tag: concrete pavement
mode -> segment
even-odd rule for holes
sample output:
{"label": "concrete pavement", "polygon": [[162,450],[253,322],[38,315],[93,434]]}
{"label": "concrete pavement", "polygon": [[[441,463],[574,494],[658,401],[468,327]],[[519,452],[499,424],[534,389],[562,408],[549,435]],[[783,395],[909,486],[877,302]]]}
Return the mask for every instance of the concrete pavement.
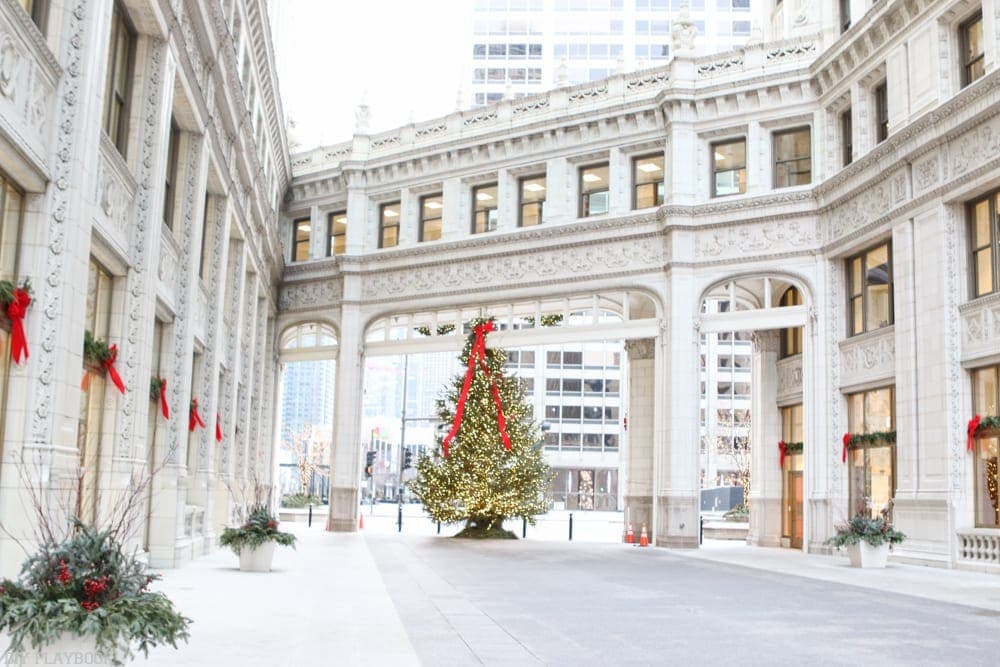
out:
{"label": "concrete pavement", "polygon": [[160,586],[193,621],[191,642],[177,651],[156,649],[147,665],[504,665],[711,664],[736,661],[744,664],[899,665],[944,664],[993,665],[999,650],[1000,576],[894,564],[882,572],[850,569],[845,558],[719,543],[694,552],[539,539],[491,542],[453,540],[431,534],[394,533],[389,520],[377,520],[361,534],[330,534],[318,526],[282,524],[300,536],[298,550],[279,549],[272,574],[239,573],[234,555],[222,550],[165,574]]}

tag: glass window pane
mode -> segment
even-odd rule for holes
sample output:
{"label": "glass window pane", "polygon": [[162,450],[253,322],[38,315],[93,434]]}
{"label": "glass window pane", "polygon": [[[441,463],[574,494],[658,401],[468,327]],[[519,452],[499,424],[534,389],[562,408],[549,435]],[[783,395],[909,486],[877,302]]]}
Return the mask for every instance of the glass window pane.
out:
{"label": "glass window pane", "polygon": [[661,154],[639,158],[634,161],[634,181],[636,185],[647,183],[653,183],[662,182],[664,175],[664,158]]}
{"label": "glass window pane", "polygon": [[979,19],[967,25],[965,31],[965,62],[969,62],[984,54],[983,39],[983,22],[981,16]]}
{"label": "glass window pane", "polygon": [[581,170],[581,192],[585,193],[608,190],[609,185],[609,168],[607,164],[603,164],[585,168]]}
{"label": "glass window pane", "polygon": [[521,181],[521,199],[522,203],[544,201],[546,196],[546,176],[539,176],[541,177],[526,178]]}
{"label": "glass window pane", "polygon": [[978,248],[989,245],[991,239],[990,200],[986,199],[976,203],[973,207],[972,211],[973,225],[972,223],[973,239],[973,248]]}
{"label": "glass window pane", "polygon": [[973,372],[973,388],[974,412],[982,416],[998,415],[998,381],[997,376],[999,367],[995,366],[977,370]]}
{"label": "glass window pane", "polygon": [[993,261],[992,249],[988,247],[975,253],[975,268],[976,274],[975,296],[980,296],[994,292]]}
{"label": "glass window pane", "polygon": [[0,248],[0,279],[14,281],[16,280],[16,267],[18,239],[21,223],[21,195],[7,184],[0,178],[2,205],[0,209]]}
{"label": "glass window pane", "polygon": [[861,258],[856,258],[851,261],[851,269],[850,278],[851,282],[850,291],[851,296],[861,294],[863,285],[862,274],[862,267]]}
{"label": "glass window pane", "polygon": [[745,140],[723,144],[717,144],[713,145],[715,170],[720,171],[744,168],[746,159],[745,152]]}
{"label": "glass window pane", "polygon": [[894,422],[893,389],[891,387],[865,392],[865,433],[890,431],[894,429]]}

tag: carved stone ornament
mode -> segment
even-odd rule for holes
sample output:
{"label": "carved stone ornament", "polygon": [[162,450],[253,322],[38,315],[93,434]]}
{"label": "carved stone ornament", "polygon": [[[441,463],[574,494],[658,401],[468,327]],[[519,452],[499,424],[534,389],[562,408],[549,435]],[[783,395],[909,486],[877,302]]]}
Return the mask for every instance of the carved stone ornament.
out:
{"label": "carved stone ornament", "polygon": [[890,378],[895,375],[895,340],[893,327],[886,327],[878,331],[847,339],[840,344],[842,359],[842,386],[848,386],[864,382]]}
{"label": "carved stone ornament", "polygon": [[643,339],[637,339],[625,340],[625,346],[626,352],[630,361],[646,359],[653,359],[655,354],[655,338],[645,338]]}

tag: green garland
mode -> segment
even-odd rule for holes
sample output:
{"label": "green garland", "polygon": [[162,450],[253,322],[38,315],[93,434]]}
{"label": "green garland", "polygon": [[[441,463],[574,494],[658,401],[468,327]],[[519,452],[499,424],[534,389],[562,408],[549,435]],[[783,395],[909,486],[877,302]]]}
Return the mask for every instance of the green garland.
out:
{"label": "green garland", "polygon": [[[562,323],[564,318],[562,314],[551,314],[547,315],[543,315],[540,317],[541,327],[552,327],[557,326]],[[527,316],[523,319],[533,327],[535,324],[535,318],[532,316]]]}
{"label": "green garland", "polygon": [[106,341],[99,339],[95,339],[93,335],[89,330],[85,330],[84,335],[83,355],[85,361],[99,365],[111,359],[112,353],[109,346]]}
{"label": "green garland", "polygon": [[14,291],[19,288],[24,290],[30,296],[32,293],[30,278],[25,278],[19,285],[13,281],[5,280],[0,280],[0,306],[5,310],[10,303],[14,301]]}
{"label": "green garland", "polygon": [[152,377],[150,383],[150,401],[158,401],[160,398],[164,382],[164,378]]}
{"label": "green garland", "polygon": [[974,434],[978,436],[981,432],[994,431],[1000,431],[1000,416],[986,416],[981,418],[981,420]]}
{"label": "green garland", "polygon": [[[449,335],[451,333],[455,331],[455,324],[443,324],[436,327],[436,335],[441,336]],[[415,328],[415,331],[425,336],[430,336],[432,335],[430,327],[426,326],[420,326]]]}
{"label": "green garland", "polygon": [[786,455],[793,454],[802,453],[803,449],[803,442],[785,442],[785,451]]}
{"label": "green garland", "polygon": [[877,432],[858,434],[851,434],[849,445],[849,449],[854,449],[881,444],[896,443],[896,431],[881,431]]}

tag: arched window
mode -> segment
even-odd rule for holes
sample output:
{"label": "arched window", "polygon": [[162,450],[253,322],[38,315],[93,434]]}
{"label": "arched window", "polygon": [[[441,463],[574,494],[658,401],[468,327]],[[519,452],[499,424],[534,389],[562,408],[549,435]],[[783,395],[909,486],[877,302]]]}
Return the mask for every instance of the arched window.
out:
{"label": "arched window", "polygon": [[336,333],[332,327],[323,323],[309,322],[290,327],[283,332],[280,341],[280,348],[282,352],[303,353],[310,353],[310,357],[316,353],[332,352],[335,358],[338,341]]}
{"label": "arched window", "polygon": [[[785,358],[802,353],[803,327],[793,327],[780,330],[780,358]],[[798,306],[803,303],[801,294],[797,288],[793,286],[785,290],[780,299],[779,304],[780,307]]]}

